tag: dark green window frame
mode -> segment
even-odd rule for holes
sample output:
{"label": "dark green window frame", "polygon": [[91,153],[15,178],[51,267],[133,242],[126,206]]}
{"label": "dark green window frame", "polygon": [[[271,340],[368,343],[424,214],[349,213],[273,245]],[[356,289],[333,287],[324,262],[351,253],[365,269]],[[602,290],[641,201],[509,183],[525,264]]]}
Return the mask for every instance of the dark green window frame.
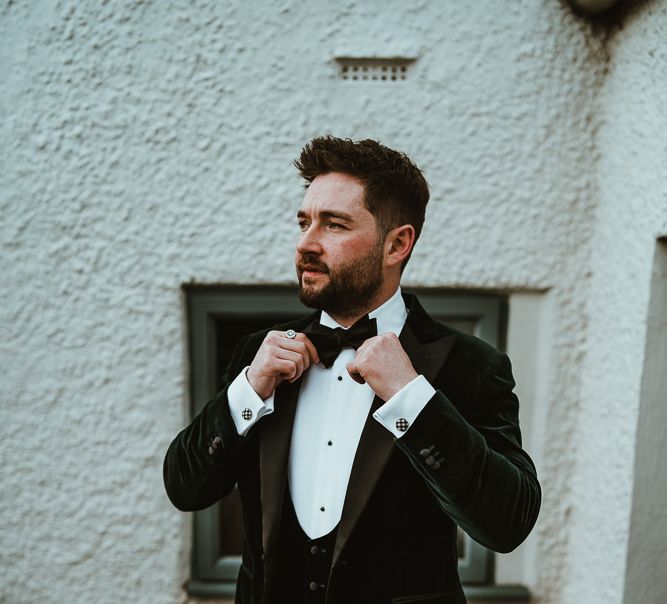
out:
{"label": "dark green window frame", "polygon": [[[196,415],[207,401],[218,391],[223,360],[219,358],[220,321],[241,322],[263,317],[270,324],[299,317],[313,310],[301,305],[295,288],[275,286],[188,286],[184,287],[186,305],[190,367],[191,416]],[[498,348],[503,349],[505,345],[507,310],[506,298],[497,294],[463,292],[443,289],[421,289],[402,287],[403,291],[416,293],[427,311],[438,320],[470,332]],[[191,577],[186,588],[190,594],[201,597],[233,597],[241,556],[221,556],[220,527],[220,501],[209,508],[194,514]],[[464,555],[459,562],[459,574],[469,596],[486,599],[493,594],[488,591],[494,580],[494,554],[461,533]],[[511,594],[518,598],[525,594],[515,592]]]}

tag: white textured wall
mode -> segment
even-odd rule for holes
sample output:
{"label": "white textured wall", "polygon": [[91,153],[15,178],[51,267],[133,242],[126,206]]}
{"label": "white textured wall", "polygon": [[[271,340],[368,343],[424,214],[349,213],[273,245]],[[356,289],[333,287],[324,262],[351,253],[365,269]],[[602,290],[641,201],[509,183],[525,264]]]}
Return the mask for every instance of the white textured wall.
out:
{"label": "white textured wall", "polygon": [[[610,46],[611,68],[599,97],[603,123],[597,136],[599,159],[597,170],[599,202],[592,241],[593,252],[589,268],[592,275],[586,306],[590,321],[582,366],[581,406],[576,440],[577,462],[572,484],[574,506],[570,524],[578,542],[570,551],[566,602],[622,603],[631,517],[636,441],[647,435],[637,434],[637,428],[646,342],[647,313],[657,237],[667,235],[667,75],[667,2],[651,2],[629,18]],[[642,597],[626,603],[663,604],[667,599],[667,593],[659,593],[657,585],[647,584]],[[644,551],[641,555],[650,560],[652,554]],[[656,516],[655,531],[661,527]]]}
{"label": "white textured wall", "polygon": [[[622,553],[595,559],[582,551],[581,534],[592,537],[580,498],[588,493],[585,457],[590,445],[576,427],[596,414],[590,396],[593,375],[603,376],[606,363],[600,330],[615,324],[615,297],[608,298],[603,275],[614,266],[605,249],[608,236],[622,225],[623,196],[632,194],[615,165],[624,158],[613,147],[629,133],[614,126],[617,116],[631,130],[622,83],[632,74],[642,27],[625,32],[616,53],[623,58],[605,86],[611,97],[601,114],[598,96],[607,56],[586,25],[555,0],[485,0],[478,2],[223,2],[46,2],[4,3],[0,9],[0,208],[2,257],[1,422],[0,600],[11,602],[178,602],[188,571],[188,518],[171,508],[162,490],[161,465],[166,445],[187,420],[186,348],[181,283],[293,283],[294,214],[302,192],[290,161],[308,139],[326,131],[355,138],[370,136],[409,153],[423,167],[433,188],[427,223],[404,280],[407,284],[515,290],[550,289],[552,368],[539,469],[545,493],[532,570],[523,577],[543,603],[567,602],[565,594],[593,586],[579,561],[605,580],[622,565]],[[394,85],[337,81],[335,55],[398,54],[417,57],[410,81]],[[641,305],[646,303],[646,285],[637,274],[637,297],[621,296],[633,313],[631,346],[641,349]],[[638,214],[625,249],[647,251],[655,230]],[[611,517],[627,518],[629,486],[620,502],[604,500]],[[636,413],[636,404],[617,420],[609,413],[606,429],[619,432]],[[628,484],[630,464],[609,462],[609,474]],[[648,182],[654,215],[659,211],[658,181]],[[664,96],[664,87],[645,70],[642,82]],[[629,386],[637,387],[634,366]]]}

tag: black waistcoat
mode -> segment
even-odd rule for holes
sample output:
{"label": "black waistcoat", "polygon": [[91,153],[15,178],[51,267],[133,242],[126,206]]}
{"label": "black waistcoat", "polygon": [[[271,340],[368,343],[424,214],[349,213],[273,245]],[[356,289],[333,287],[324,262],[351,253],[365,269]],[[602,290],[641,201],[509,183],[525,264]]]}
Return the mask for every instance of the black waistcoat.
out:
{"label": "black waistcoat", "polygon": [[268,600],[270,604],[300,603],[307,604],[323,604],[325,600],[327,582],[336,538],[337,526],[329,533],[316,539],[311,539],[306,535],[298,521],[288,485],[285,490],[277,558],[276,574]]}

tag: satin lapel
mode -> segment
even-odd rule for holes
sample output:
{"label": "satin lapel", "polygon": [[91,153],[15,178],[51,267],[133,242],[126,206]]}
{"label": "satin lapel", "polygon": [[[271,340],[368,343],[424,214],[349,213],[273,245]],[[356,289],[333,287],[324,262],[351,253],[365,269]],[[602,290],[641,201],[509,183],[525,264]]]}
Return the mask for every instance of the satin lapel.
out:
{"label": "satin lapel", "polygon": [[[377,396],[374,399],[357,448],[352,468],[333,555],[332,566],[335,565],[369,498],[394,448],[394,435],[372,417],[373,412],[385,402]],[[445,361],[454,342],[455,335],[448,336],[425,344],[419,342],[408,320],[398,339],[409,357],[417,373],[422,374],[432,383]]]}
{"label": "satin lapel", "polygon": [[277,545],[286,483],[287,468],[295,410],[302,380],[300,378],[293,383],[284,382],[276,389],[274,409],[273,413],[261,419],[259,435],[260,459],[260,478],[262,521],[262,535],[265,571],[265,583],[270,582],[269,572],[273,565]]}

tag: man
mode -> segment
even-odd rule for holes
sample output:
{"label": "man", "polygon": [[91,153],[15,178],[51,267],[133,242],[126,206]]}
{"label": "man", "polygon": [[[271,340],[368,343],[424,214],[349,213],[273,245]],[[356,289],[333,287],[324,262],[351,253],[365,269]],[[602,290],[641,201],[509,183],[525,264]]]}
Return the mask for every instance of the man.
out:
{"label": "man", "polygon": [[533,464],[521,447],[514,382],[507,357],[479,340],[432,320],[414,296],[401,293],[399,278],[422,228],[429,190],[420,170],[404,155],[370,140],[356,142],[325,136],[306,144],[296,165],[307,184],[306,195],[297,214],[300,233],[295,253],[301,301],[319,310],[310,316],[244,337],[235,350],[220,391],[173,441],[165,457],[164,478],[169,499],[182,511],[207,508],[239,485],[246,537],[236,596],[236,603],[326,602],[330,604],[412,602],[465,603],[457,572],[456,524],[477,541],[496,551],[511,551],[525,539],[536,521],[540,503],[540,489]]}

